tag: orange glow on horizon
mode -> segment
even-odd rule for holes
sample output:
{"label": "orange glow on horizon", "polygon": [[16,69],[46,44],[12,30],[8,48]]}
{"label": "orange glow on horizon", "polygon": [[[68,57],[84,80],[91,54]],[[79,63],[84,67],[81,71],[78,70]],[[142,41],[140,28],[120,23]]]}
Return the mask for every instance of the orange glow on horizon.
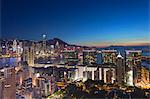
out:
{"label": "orange glow on horizon", "polygon": [[103,42],[101,43],[88,43],[82,44],[80,45],[85,45],[91,47],[102,47],[115,46],[150,46],[150,43],[117,43],[119,44],[115,43],[114,44],[112,43]]}

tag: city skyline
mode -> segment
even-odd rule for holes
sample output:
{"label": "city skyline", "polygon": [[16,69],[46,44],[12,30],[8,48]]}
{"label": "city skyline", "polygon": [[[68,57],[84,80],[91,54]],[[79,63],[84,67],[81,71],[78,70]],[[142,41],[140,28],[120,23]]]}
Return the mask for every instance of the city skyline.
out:
{"label": "city skyline", "polygon": [[150,22],[149,18],[150,0],[1,0],[0,3],[1,18],[0,31],[0,99],[85,99],[89,98],[94,99],[104,98],[109,99],[134,99],[138,98],[145,99],[150,99],[150,91],[149,93],[150,85]]}
{"label": "city skyline", "polygon": [[54,1],[50,0],[20,0],[22,1],[16,0],[2,0],[1,5],[2,5],[1,12],[2,16],[1,17],[2,22],[1,23],[1,34],[2,38],[14,38],[23,39],[36,40],[40,40],[42,34],[46,34],[48,40],[55,37],[59,38],[68,43],[81,45],[92,46],[98,46],[121,45],[141,45],[150,43],[149,37],[149,1],[147,0],[89,0],[81,0],[83,1],[75,0],[58,0]]}

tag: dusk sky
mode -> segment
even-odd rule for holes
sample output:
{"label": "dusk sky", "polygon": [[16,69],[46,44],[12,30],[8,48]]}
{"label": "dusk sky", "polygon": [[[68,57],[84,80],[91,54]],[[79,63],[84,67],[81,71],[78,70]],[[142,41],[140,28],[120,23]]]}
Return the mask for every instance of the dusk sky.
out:
{"label": "dusk sky", "polygon": [[149,7],[150,3],[149,0],[1,0],[1,29],[1,34],[2,38],[14,38],[36,40],[41,40],[41,34],[47,34],[47,39],[50,39],[56,37],[61,39],[69,43],[83,45],[96,46],[119,45],[132,45],[139,44],[150,43],[150,32]]}

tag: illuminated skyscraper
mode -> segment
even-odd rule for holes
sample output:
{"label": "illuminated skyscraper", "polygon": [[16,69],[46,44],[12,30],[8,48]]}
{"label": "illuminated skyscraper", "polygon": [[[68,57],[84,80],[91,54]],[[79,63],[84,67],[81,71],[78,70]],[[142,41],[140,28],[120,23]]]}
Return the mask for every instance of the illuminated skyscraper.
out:
{"label": "illuminated skyscraper", "polygon": [[97,55],[96,50],[83,50],[83,64],[87,65],[91,65],[96,63],[97,59]]}
{"label": "illuminated skyscraper", "polygon": [[101,54],[102,52],[102,63],[105,64],[112,64],[116,65],[116,60],[117,54],[117,50],[102,50]]}
{"label": "illuminated skyscraper", "polygon": [[55,48],[59,49],[60,47],[60,45],[58,41],[57,41],[55,45]]}
{"label": "illuminated skyscraper", "polygon": [[4,78],[2,77],[0,77],[0,99],[4,98],[3,97],[4,87]]}
{"label": "illuminated skyscraper", "polygon": [[141,70],[141,50],[127,50],[125,51],[126,55],[125,53],[126,57],[126,69],[125,67],[126,73],[126,84],[130,86],[132,86],[139,82],[141,79],[141,75],[140,77],[141,73],[140,74]]}
{"label": "illuminated skyscraper", "polygon": [[117,60],[116,71],[116,82],[119,84],[123,84],[124,83],[125,69],[125,63],[124,59],[121,55],[120,52],[117,56]]}
{"label": "illuminated skyscraper", "polygon": [[25,46],[23,52],[23,61],[27,61],[28,65],[30,66],[34,66],[34,44],[31,45],[33,46]]}
{"label": "illuminated skyscraper", "polygon": [[64,60],[64,63],[70,65],[76,65],[78,61],[78,53],[74,50],[66,50],[62,52]]}
{"label": "illuminated skyscraper", "polygon": [[43,44],[42,42],[43,49],[42,49],[44,52],[45,54],[46,48],[46,35],[44,33],[42,36]]}
{"label": "illuminated skyscraper", "polygon": [[0,97],[3,97],[0,99],[15,99],[16,97],[16,80],[15,71],[15,67],[9,67],[1,69],[0,73],[1,75],[0,76],[4,78],[2,79],[1,79],[0,83],[1,87],[0,85],[1,94],[0,92],[1,96]]}
{"label": "illuminated skyscraper", "polygon": [[17,48],[17,40],[14,40],[13,43],[13,52],[16,52]]}
{"label": "illuminated skyscraper", "polygon": [[19,55],[21,55],[23,52],[23,47],[22,49],[23,45],[22,47],[22,42],[18,42],[20,43],[17,45],[16,53]]}

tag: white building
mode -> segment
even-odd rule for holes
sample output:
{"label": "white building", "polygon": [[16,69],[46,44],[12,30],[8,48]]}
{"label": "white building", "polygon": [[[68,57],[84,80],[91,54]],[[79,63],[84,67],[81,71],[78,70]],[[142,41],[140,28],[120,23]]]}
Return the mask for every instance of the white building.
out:
{"label": "white building", "polygon": [[[98,80],[104,80],[105,83],[114,83],[115,77],[115,68],[105,67],[99,67],[99,68],[96,66],[77,66],[75,77],[75,80],[81,80],[86,81],[87,79]],[[109,74],[109,70],[112,74],[110,77]]]}

